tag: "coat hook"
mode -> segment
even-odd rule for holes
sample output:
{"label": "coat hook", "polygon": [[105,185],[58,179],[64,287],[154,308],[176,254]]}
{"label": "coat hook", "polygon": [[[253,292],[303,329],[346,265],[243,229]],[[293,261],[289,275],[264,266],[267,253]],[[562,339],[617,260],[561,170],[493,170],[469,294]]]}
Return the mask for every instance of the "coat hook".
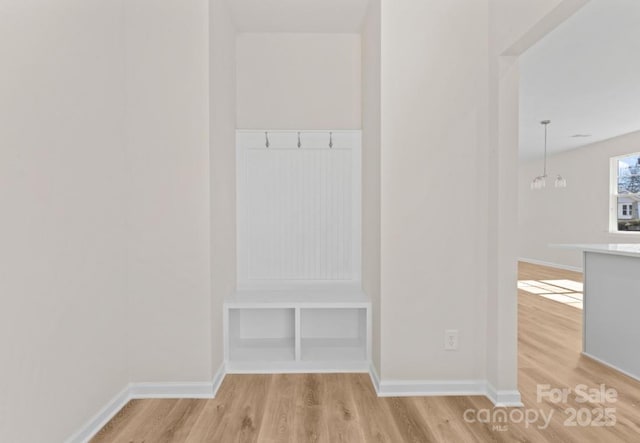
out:
{"label": "coat hook", "polygon": [[332,132],[330,132],[330,136],[329,147],[330,149],[333,148]]}
{"label": "coat hook", "polygon": [[297,133],[298,137],[297,147],[300,148],[302,147],[301,139],[300,134],[300,132]]}
{"label": "coat hook", "polygon": [[265,140],[266,140],[265,144],[266,148],[269,148],[270,146],[269,138],[268,136],[268,132],[265,132]]}

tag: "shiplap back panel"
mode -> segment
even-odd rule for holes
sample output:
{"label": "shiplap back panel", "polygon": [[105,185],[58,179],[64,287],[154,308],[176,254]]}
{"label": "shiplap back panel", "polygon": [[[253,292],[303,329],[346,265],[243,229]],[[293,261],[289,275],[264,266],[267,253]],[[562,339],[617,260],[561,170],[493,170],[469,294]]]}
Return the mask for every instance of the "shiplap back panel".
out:
{"label": "shiplap back panel", "polygon": [[[329,148],[329,131],[300,131],[300,138],[302,147],[298,149],[298,131],[281,131],[273,133],[238,131],[238,228],[239,284],[243,286],[268,282],[328,282],[351,281],[359,279],[359,238],[360,234],[359,219],[359,183],[360,131],[342,131],[332,134],[333,148]],[[269,137],[270,147],[266,148],[266,137]]]}

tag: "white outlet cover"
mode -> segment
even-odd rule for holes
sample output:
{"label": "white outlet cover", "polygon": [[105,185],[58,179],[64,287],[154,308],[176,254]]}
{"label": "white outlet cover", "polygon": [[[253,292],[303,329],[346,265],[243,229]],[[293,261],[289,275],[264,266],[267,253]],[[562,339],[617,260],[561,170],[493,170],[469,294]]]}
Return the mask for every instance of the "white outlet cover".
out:
{"label": "white outlet cover", "polygon": [[459,331],[457,330],[445,330],[445,341],[444,346],[445,350],[458,350],[459,335]]}

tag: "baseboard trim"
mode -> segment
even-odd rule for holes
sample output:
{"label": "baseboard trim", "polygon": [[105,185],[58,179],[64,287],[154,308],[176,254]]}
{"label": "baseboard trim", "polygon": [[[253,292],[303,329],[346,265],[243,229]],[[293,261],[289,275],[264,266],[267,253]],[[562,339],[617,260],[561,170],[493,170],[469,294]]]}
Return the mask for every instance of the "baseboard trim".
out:
{"label": "baseboard trim", "polygon": [[378,396],[383,397],[433,396],[464,396],[487,395],[486,382],[479,380],[438,380],[434,381],[428,380],[408,380],[404,381],[392,380],[381,380],[379,383]]}
{"label": "baseboard trim", "polygon": [[183,383],[175,382],[167,382],[163,383],[132,383],[130,386],[130,399],[159,398],[213,398],[213,382],[187,382]]}
{"label": "baseboard trim", "polygon": [[623,374],[637,381],[640,381],[640,377],[629,372],[621,369],[618,367],[599,358],[593,356],[588,353],[583,351],[584,352],[581,352],[582,355],[599,363],[610,368]]}
{"label": "baseboard trim", "polygon": [[373,363],[373,362],[370,363],[369,374],[375,391],[380,397],[380,379],[377,372],[376,368]]}
{"label": "baseboard trim", "polygon": [[226,370],[225,363],[222,363],[215,374],[212,381],[212,398],[215,398],[219,389],[223,382],[226,374]]}
{"label": "baseboard trim", "polygon": [[129,386],[127,386],[112,399],[92,418],[82,426],[79,430],[66,440],[66,443],[82,443],[87,442],[126,405],[130,401],[129,390]]}
{"label": "baseboard trim", "polygon": [[487,391],[486,395],[488,399],[492,401],[495,407],[522,407],[524,406],[521,400],[521,396],[518,390],[496,390],[492,384],[487,382]]}
{"label": "baseboard trim", "polygon": [[86,443],[98,433],[106,423],[110,420],[132,399],[171,398],[196,398],[205,399],[214,398],[226,374],[224,363],[218,369],[211,382],[191,382],[177,383],[173,382],[161,383],[130,383],[108,403],[90,420],[68,439],[64,443]]}
{"label": "baseboard trim", "polygon": [[484,380],[439,380],[435,381],[429,380],[381,380],[374,365],[371,363],[369,373],[374,389],[379,397],[435,396],[476,396],[481,395],[486,397],[497,407],[523,407],[519,390],[506,390],[498,391],[488,382]]}
{"label": "baseboard trim", "polygon": [[565,270],[582,273],[583,271],[582,267],[577,267],[566,265],[550,262],[543,261],[535,259],[525,258],[519,258],[518,261],[538,265],[550,267],[558,269]]}

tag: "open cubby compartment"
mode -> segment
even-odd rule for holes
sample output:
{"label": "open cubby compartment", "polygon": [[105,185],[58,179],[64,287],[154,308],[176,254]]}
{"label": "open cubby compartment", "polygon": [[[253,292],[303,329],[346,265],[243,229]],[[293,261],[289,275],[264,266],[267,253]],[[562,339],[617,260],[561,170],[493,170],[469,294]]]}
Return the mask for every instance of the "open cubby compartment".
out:
{"label": "open cubby compartment", "polygon": [[300,341],[301,361],[367,361],[367,308],[301,308],[300,313]]}
{"label": "open cubby compartment", "polygon": [[228,312],[228,358],[232,361],[243,362],[278,362],[295,361],[295,308],[270,308],[248,309],[230,308]]}

